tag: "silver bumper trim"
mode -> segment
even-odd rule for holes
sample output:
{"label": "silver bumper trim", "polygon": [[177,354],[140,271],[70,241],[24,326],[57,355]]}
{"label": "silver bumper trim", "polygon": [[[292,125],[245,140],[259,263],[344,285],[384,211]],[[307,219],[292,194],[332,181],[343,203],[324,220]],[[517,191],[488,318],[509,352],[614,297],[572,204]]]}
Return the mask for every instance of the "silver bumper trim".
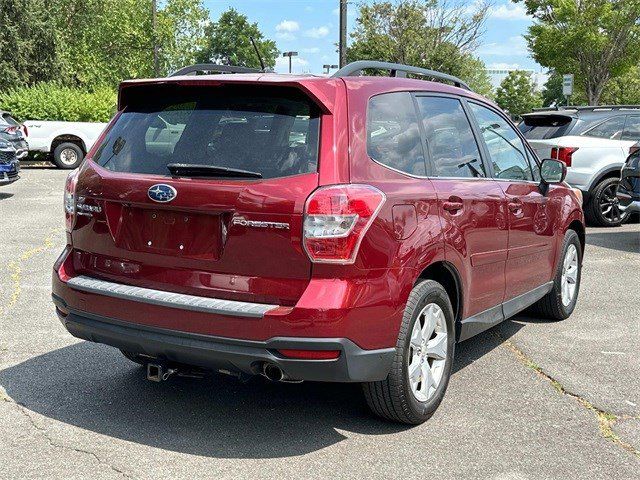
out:
{"label": "silver bumper trim", "polygon": [[235,301],[196,296],[151,289],[127,285],[101,280],[81,275],[72,278],[67,282],[68,286],[76,290],[127,300],[185,310],[223,315],[258,318],[262,318],[266,312],[279,306],[278,305],[264,304]]}

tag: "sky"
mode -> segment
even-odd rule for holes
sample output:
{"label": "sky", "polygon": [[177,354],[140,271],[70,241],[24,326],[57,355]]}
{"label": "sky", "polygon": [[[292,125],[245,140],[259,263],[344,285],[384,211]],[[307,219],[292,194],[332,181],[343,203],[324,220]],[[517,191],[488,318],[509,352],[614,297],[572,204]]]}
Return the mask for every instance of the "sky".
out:
{"label": "sky", "polygon": [[[246,15],[251,22],[256,22],[265,36],[275,40],[280,51],[297,51],[300,55],[293,58],[293,73],[322,73],[324,64],[338,64],[336,48],[339,33],[338,0],[204,0],[205,5],[211,13],[211,17],[214,22],[225,9],[232,7]],[[523,37],[532,21],[521,4],[515,4],[507,0],[493,0],[486,25],[486,31],[481,40],[481,44],[475,52],[476,56],[483,60],[488,68],[517,68],[541,71],[541,67],[530,57]],[[354,29],[358,6],[363,0],[348,3],[348,31]],[[279,57],[275,68],[277,72],[288,72],[288,58]],[[472,6],[476,0],[465,2],[457,0]],[[364,0],[368,4],[373,0]]]}

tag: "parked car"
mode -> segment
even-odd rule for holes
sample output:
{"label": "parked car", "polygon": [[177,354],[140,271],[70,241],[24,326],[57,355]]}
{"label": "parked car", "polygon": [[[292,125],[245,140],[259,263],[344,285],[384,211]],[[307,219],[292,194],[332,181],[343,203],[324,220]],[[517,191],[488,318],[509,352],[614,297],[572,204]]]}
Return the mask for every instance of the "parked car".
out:
{"label": "parked car", "polygon": [[106,123],[47,121],[39,121],[29,120],[24,123],[28,130],[29,151],[48,154],[52,162],[61,169],[74,169],[78,167],[84,158],[86,153],[91,147],[106,125]]}
{"label": "parked car", "polygon": [[[443,397],[452,371],[456,342],[466,340],[533,305],[546,317],[560,321],[572,314],[577,302],[585,237],[583,214],[578,194],[564,182],[565,164],[549,158],[540,163],[522,135],[498,106],[471,91],[460,79],[432,71],[382,62],[355,62],[338,71],[332,78],[257,73],[189,76],[127,81],[120,85],[118,113],[78,169],[68,176],[64,196],[68,244],[55,263],[52,284],[56,313],[72,336],[120,348],[126,357],[147,367],[147,377],[158,382],[195,366],[237,376],[262,375],[273,381],[361,382],[370,408],[380,416],[400,422],[419,424],[433,414]],[[367,68],[391,71],[392,77],[356,76]],[[424,75],[458,86],[400,77],[404,73]]]}
{"label": "parked car", "polygon": [[20,164],[16,150],[13,145],[9,142],[0,138],[0,186],[6,185],[14,182],[19,179]]}
{"label": "parked car", "polygon": [[524,115],[519,127],[540,158],[555,158],[564,161],[568,168],[567,182],[583,192],[585,203],[584,210],[588,223],[597,226],[618,226],[625,220],[625,216],[616,205],[611,205],[610,199],[614,198],[620,179],[620,170],[633,145],[640,140],[640,106],[600,106],[598,107],[569,107],[565,109],[554,109],[538,111]]}
{"label": "parked car", "polygon": [[640,143],[632,148],[632,152],[627,159],[621,170],[621,179],[617,194],[617,200],[620,209],[623,215],[628,216],[634,213],[640,213]]}
{"label": "parked car", "polygon": [[25,132],[28,130],[22,125],[8,112],[0,110],[0,140],[6,141],[12,144],[16,152],[17,159],[25,158],[28,153],[28,145],[25,139]]}

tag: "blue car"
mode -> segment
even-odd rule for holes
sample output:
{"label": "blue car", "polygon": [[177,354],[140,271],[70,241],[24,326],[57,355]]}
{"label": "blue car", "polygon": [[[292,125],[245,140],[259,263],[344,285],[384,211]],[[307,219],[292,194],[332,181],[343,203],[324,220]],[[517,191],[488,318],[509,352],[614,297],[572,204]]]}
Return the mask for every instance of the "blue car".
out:
{"label": "blue car", "polygon": [[0,140],[0,186],[12,183],[19,179],[20,163],[17,157],[15,147],[10,143],[1,139]]}

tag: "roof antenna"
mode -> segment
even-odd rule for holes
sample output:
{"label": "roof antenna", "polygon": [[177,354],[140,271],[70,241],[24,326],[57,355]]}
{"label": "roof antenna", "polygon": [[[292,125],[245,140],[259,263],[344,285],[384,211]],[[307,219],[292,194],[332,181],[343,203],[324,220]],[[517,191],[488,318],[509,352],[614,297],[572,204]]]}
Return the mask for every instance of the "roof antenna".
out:
{"label": "roof antenna", "polygon": [[250,35],[250,40],[252,44],[257,56],[260,63],[262,72],[266,72],[266,68],[263,60],[258,49],[253,37],[251,36]]}

